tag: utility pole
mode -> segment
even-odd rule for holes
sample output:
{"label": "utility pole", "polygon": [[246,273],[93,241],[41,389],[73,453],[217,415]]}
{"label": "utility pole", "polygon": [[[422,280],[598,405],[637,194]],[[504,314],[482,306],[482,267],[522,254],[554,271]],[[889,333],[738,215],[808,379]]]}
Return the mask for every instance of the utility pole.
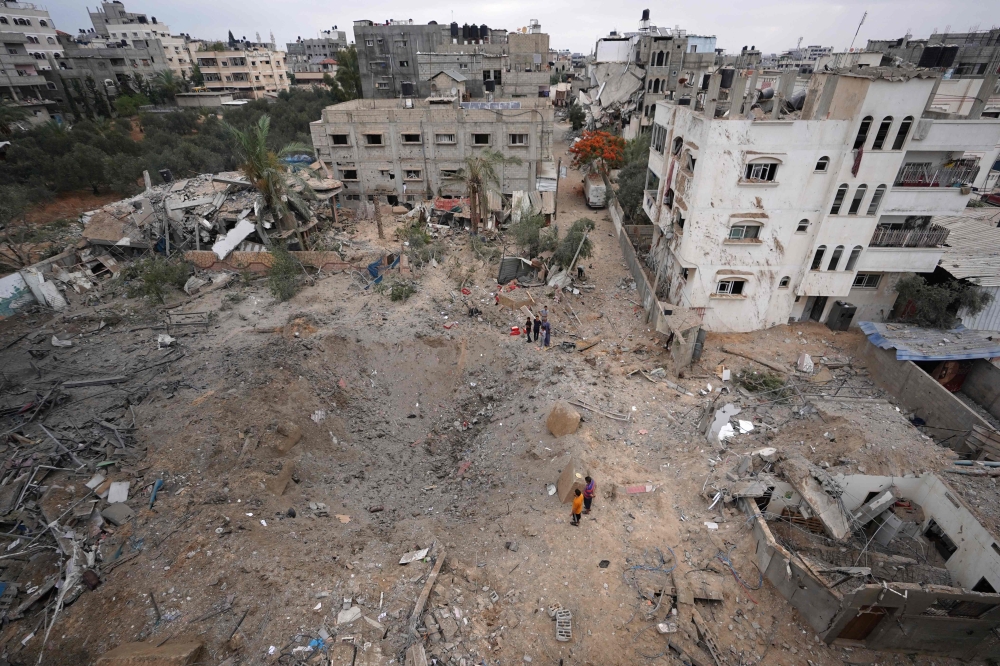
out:
{"label": "utility pole", "polygon": [[561,156],[558,161],[556,176],[556,188],[554,198],[554,202],[553,221],[557,221],[558,209],[558,201],[559,183],[561,176]]}
{"label": "utility pole", "polygon": [[867,16],[867,10],[863,15],[858,27],[855,35],[850,45],[849,52],[852,52],[854,44],[862,26]]}

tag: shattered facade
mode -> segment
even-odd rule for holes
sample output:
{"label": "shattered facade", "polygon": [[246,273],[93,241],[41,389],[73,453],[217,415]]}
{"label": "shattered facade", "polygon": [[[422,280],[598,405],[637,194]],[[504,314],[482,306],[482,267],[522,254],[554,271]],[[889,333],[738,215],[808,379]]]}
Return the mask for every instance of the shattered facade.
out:
{"label": "shattered facade", "polygon": [[[840,494],[831,493],[814,477],[807,478],[818,488],[811,499],[802,492],[802,484],[757,474],[763,493],[755,492],[737,500],[752,522],[757,564],[764,577],[799,611],[824,643],[842,640],[867,649],[931,653],[972,660],[996,659],[1000,654],[996,631],[1000,624],[1000,545],[948,485],[930,473],[917,477],[849,475],[831,478]],[[849,540],[845,534],[822,539],[815,519],[832,516],[864,538]],[[816,506],[816,496],[825,499],[827,506]],[[787,461],[780,462],[779,469],[784,472]]]}
{"label": "shattered facade", "polygon": [[706,329],[717,331],[749,331],[797,320],[825,321],[840,298],[858,308],[851,323],[887,318],[895,300],[894,284],[903,273],[933,271],[943,253],[948,230],[929,223],[933,215],[955,215],[965,208],[973,188],[997,157],[1000,121],[968,117],[938,117],[925,111],[936,87],[937,74],[926,70],[865,69],[814,74],[805,93],[793,94],[796,72],[785,72],[777,89],[758,90],[756,77],[712,75],[706,92],[686,105],[662,101],[656,105],[644,208],[656,227],[648,262],[656,276],[656,289],[668,302],[704,311]]}
{"label": "shattered facade", "polygon": [[505,194],[546,189],[542,177],[545,167],[552,163],[552,138],[554,110],[547,99],[529,99],[488,103],[461,103],[456,100],[357,100],[327,107],[321,120],[311,123],[312,138],[319,158],[343,184],[346,202],[359,202],[375,194],[386,196],[390,203],[412,203],[437,196],[464,196],[466,188],[458,175],[465,157],[483,149],[490,149],[520,160],[520,164],[509,163],[499,167],[500,189]]}
{"label": "shattered facade", "polygon": [[692,94],[700,84],[703,74],[715,67],[715,37],[690,35],[684,30],[650,26],[647,11],[638,32],[612,35],[596,42],[594,63],[587,67],[590,87],[578,98],[582,105],[589,109],[596,128],[611,126],[624,128],[632,124],[630,134],[636,133],[639,128],[651,125],[656,102]]}

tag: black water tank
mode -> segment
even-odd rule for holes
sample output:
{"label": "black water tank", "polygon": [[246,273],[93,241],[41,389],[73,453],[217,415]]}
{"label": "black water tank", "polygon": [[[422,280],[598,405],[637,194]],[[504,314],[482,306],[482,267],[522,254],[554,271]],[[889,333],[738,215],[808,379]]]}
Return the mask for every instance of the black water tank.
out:
{"label": "black water tank", "polygon": [[760,90],[759,100],[769,100],[773,98],[774,94],[774,88],[769,86]]}
{"label": "black water tank", "polygon": [[938,67],[945,68],[949,68],[954,64],[959,52],[959,45],[948,45],[943,47],[940,59],[938,63]]}
{"label": "black water tank", "polygon": [[703,76],[701,87],[701,90],[708,90],[711,75],[706,73]]}
{"label": "black water tank", "polygon": [[677,102],[678,105],[686,106],[690,106],[691,104],[691,98],[689,97],[681,97]]}
{"label": "black water tank", "polygon": [[644,9],[642,13],[642,21],[649,21],[650,17],[650,10],[648,9]]}
{"label": "black water tank", "polygon": [[481,41],[485,41],[489,39],[489,29],[486,24],[482,24],[479,29],[479,37]]}
{"label": "black water tank", "polygon": [[465,42],[471,39],[471,33],[469,24],[463,24],[462,29],[462,37]]}
{"label": "black water tank", "polygon": [[856,313],[857,307],[847,302],[838,300],[833,305],[828,315],[826,323],[829,329],[836,331],[847,331]]}
{"label": "black water tank", "polygon": [[735,74],[735,69],[730,68],[726,68],[721,70],[721,89],[731,89]]}
{"label": "black water tank", "polygon": [[495,92],[496,84],[494,80],[488,79],[483,82],[485,91],[490,93]]}
{"label": "black water tank", "polygon": [[457,38],[458,36],[458,26],[457,22],[452,22],[450,25],[450,33],[452,38]]}
{"label": "black water tank", "polygon": [[926,46],[922,52],[918,63],[918,67],[927,68],[937,67],[941,56],[942,46]]}
{"label": "black water tank", "polygon": [[403,97],[413,97],[415,93],[414,90],[414,83],[409,81],[402,81],[401,84],[401,92]]}

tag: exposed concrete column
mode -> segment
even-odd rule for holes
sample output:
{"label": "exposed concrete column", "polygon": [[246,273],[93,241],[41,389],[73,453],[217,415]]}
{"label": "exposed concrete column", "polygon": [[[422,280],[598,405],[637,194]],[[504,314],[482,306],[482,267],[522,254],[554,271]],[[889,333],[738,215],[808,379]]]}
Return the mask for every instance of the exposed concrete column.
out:
{"label": "exposed concrete column", "polygon": [[794,91],[794,86],[797,75],[797,71],[791,70],[782,73],[780,78],[779,87],[774,98],[772,113],[772,119],[779,119],[783,101],[790,99]]}
{"label": "exposed concrete column", "polygon": [[988,71],[984,77],[978,92],[968,115],[968,119],[977,119],[981,118],[984,109],[995,89],[998,79],[997,69],[1000,64],[1000,54],[993,59],[989,67]]}
{"label": "exposed concrete column", "polygon": [[743,114],[742,110],[745,92],[747,83],[747,79],[745,75],[740,74],[735,77],[732,88],[730,90],[730,99],[731,101],[729,115],[729,120],[738,120],[743,118]]}
{"label": "exposed concrete column", "polygon": [[931,91],[929,95],[925,104],[924,111],[925,113],[929,111],[938,92],[942,78],[939,74],[935,80]]}
{"label": "exposed concrete column", "polygon": [[710,76],[709,88],[706,94],[704,106],[704,112],[707,118],[712,119],[714,117],[721,86],[722,74],[716,73]]}

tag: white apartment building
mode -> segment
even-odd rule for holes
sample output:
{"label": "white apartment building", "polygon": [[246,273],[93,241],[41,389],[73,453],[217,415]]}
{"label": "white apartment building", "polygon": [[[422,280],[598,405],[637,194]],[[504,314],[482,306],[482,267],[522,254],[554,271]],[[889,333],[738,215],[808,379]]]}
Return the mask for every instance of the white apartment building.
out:
{"label": "white apartment building", "polygon": [[[960,214],[969,200],[972,185],[982,182],[998,154],[1000,120],[980,118],[981,112],[962,117],[928,110],[940,73],[928,70],[858,68],[813,74],[799,111],[759,99],[755,84],[738,75],[729,90],[721,89],[721,75],[713,75],[707,92],[688,106],[662,101],[656,105],[644,209],[656,227],[647,263],[659,300],[698,310],[707,330],[744,332],[800,320],[825,321],[837,300],[858,306],[852,322],[885,319],[897,299],[893,287],[904,273],[933,271],[941,258],[949,230],[930,224],[931,216]],[[795,72],[786,73],[778,97],[791,98]]]}
{"label": "white apartment building", "polygon": [[58,40],[55,26],[47,10],[31,3],[0,0],[0,33],[22,33],[26,39],[25,48],[28,54],[36,60],[35,70],[50,70],[49,55],[55,58],[60,58],[64,55]]}

